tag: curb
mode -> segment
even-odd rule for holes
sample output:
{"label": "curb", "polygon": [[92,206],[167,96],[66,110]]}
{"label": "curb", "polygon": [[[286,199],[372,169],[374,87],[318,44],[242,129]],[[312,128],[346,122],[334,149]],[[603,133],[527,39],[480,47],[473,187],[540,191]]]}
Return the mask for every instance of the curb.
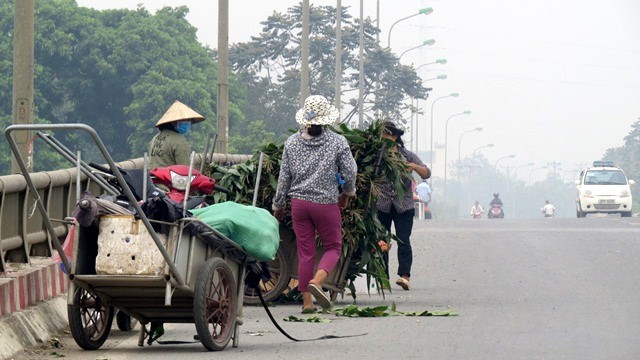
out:
{"label": "curb", "polygon": [[8,359],[27,348],[35,346],[39,344],[45,343],[53,336],[68,325],[67,314],[67,305],[66,296],[60,296],[41,303],[36,306],[4,316],[0,320],[0,359]]}
{"label": "curb", "polygon": [[61,270],[58,262],[54,262],[51,258],[41,258],[31,257],[31,264],[11,264],[7,272],[0,274],[0,317],[17,312],[32,306],[36,305],[40,302],[56,297],[66,292],[69,286],[69,282],[66,276]]}
{"label": "curb", "polygon": [[44,343],[56,333],[68,325],[66,293],[69,287],[68,277],[61,271],[59,263],[54,261],[50,258],[31,257],[30,264],[23,264],[9,263],[5,273],[0,273],[0,359],[6,359],[27,348]]}

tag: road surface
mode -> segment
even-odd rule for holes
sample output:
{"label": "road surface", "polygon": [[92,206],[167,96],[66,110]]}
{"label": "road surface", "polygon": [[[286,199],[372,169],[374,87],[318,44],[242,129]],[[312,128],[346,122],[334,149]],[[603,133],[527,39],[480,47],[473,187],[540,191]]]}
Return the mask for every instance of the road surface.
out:
{"label": "road surface", "polygon": [[[48,345],[19,354],[15,359],[52,359],[52,353],[64,355],[66,359],[211,359],[344,359],[580,359],[640,359],[640,311],[640,218],[622,218],[615,216],[589,217],[581,219],[427,220],[416,223],[412,240],[414,248],[413,288],[408,292],[396,287],[386,297],[359,295],[357,302],[360,307],[396,304],[398,311],[454,310],[460,314],[454,317],[418,317],[396,316],[380,318],[348,318],[329,315],[330,323],[295,323],[281,321],[290,315],[302,317],[299,304],[279,305],[270,308],[279,322],[294,338],[306,339],[326,335],[350,335],[367,333],[359,337],[295,343],[282,336],[259,307],[245,307],[245,323],[241,328],[239,348],[228,347],[220,353],[207,353],[200,344],[137,346],[137,333],[120,332],[114,325],[112,334],[101,349],[91,352],[80,350],[67,332],[59,335],[63,348],[54,348]],[[195,333],[193,324],[167,324],[164,340],[190,341]],[[347,295],[336,307],[342,307],[352,303]],[[393,272],[396,268],[394,247],[391,262]]]}

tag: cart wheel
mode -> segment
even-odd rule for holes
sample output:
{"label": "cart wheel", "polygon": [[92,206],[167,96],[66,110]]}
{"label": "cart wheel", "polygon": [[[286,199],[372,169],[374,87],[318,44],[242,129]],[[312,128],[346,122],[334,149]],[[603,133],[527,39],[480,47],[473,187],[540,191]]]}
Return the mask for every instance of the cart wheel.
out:
{"label": "cart wheel", "polygon": [[100,348],[104,343],[109,335],[113,320],[114,314],[114,308],[105,306],[97,296],[81,288],[77,288],[74,295],[75,305],[68,305],[68,318],[71,332],[75,341],[82,349],[89,350],[95,350]]}
{"label": "cart wheel", "polygon": [[231,270],[226,261],[220,258],[211,258],[204,264],[197,277],[194,298],[194,320],[198,336],[204,347],[211,351],[219,351],[224,349],[232,338],[236,320],[238,300],[236,284]]}
{"label": "cart wheel", "polygon": [[139,321],[121,310],[118,310],[116,314],[116,323],[118,328],[122,331],[130,331],[134,329],[138,322]]}
{"label": "cart wheel", "polygon": [[[290,262],[281,246],[277,251],[275,259],[268,263],[272,278],[266,283],[260,280],[260,287],[264,301],[266,302],[271,302],[277,299],[287,287],[291,279]],[[245,286],[243,300],[245,304],[252,305],[258,305],[260,302],[256,289]]]}

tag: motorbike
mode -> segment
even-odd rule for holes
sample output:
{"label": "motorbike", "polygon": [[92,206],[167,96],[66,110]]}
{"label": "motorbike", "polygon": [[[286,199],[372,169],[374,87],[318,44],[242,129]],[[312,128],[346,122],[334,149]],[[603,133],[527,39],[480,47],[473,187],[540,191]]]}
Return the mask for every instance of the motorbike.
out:
{"label": "motorbike", "polygon": [[488,213],[488,217],[489,219],[498,218],[504,218],[504,213],[502,208],[501,205],[496,203],[496,204],[491,205],[491,208]]}
{"label": "motorbike", "polygon": [[480,219],[484,211],[482,210],[476,210],[472,215],[473,219]]}

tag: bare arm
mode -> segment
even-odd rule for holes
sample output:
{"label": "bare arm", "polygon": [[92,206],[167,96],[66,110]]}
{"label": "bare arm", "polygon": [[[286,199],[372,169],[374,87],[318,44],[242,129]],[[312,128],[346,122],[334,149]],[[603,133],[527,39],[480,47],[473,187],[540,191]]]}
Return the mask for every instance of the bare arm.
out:
{"label": "bare arm", "polygon": [[431,173],[430,169],[426,166],[423,166],[413,163],[410,162],[406,164],[410,167],[411,170],[416,172],[423,179],[427,179],[430,177]]}

